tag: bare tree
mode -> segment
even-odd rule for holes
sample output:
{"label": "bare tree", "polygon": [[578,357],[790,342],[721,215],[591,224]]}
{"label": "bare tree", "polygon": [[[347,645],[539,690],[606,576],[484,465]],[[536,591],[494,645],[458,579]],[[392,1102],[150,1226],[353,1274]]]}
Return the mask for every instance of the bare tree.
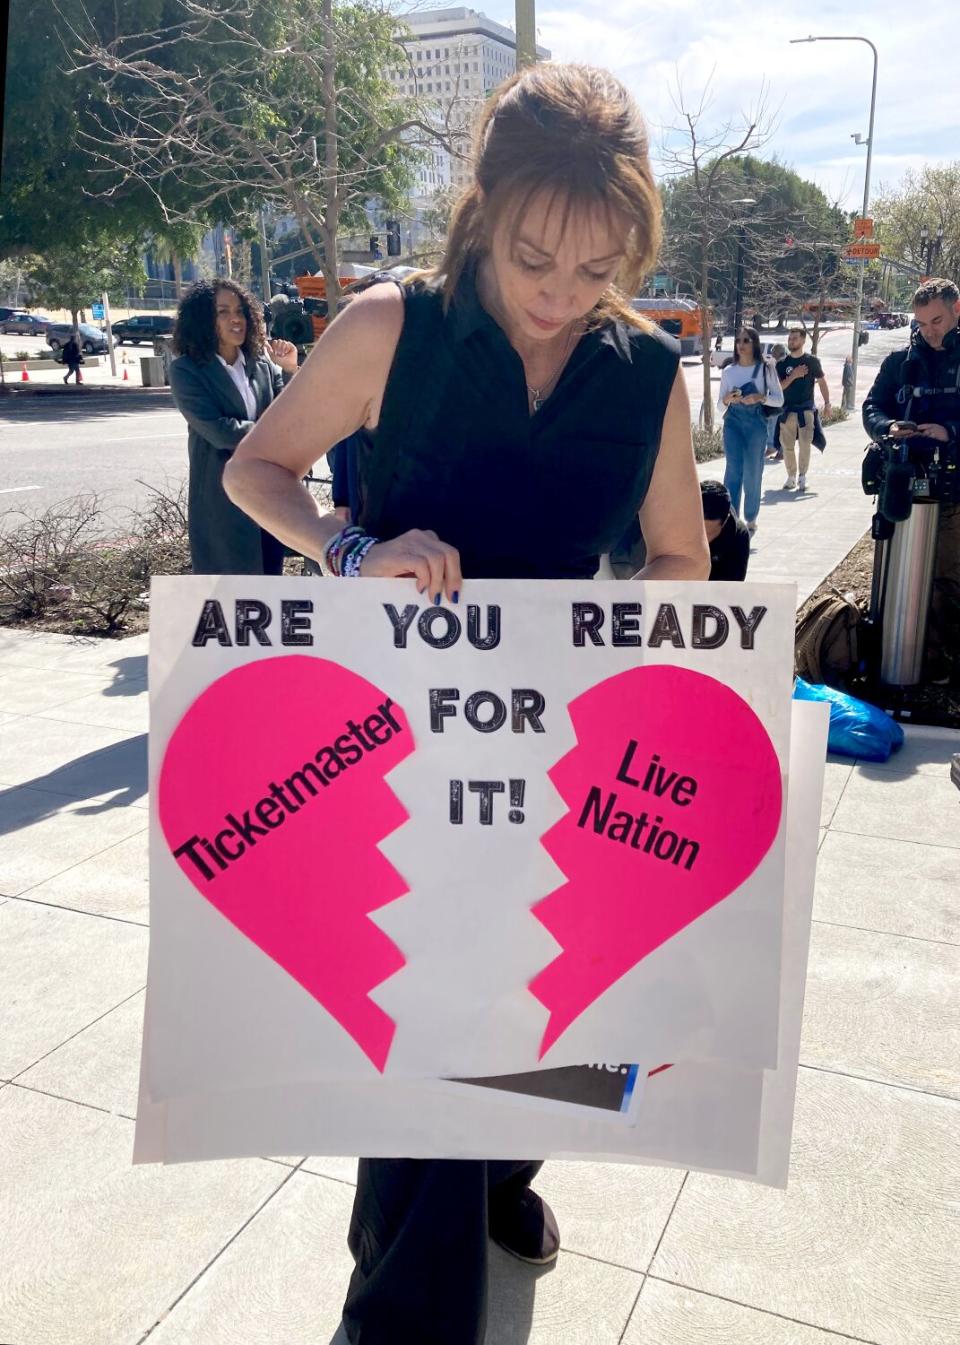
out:
{"label": "bare tree", "polygon": [[[64,10],[74,71],[96,69],[105,83],[106,101],[84,143],[107,196],[120,191],[131,181],[148,186],[170,226],[190,222],[218,207],[228,219],[264,202],[292,215],[325,277],[331,314],[340,301],[336,240],[342,227],[360,223],[366,202],[379,196],[389,207],[401,203],[421,144],[456,139],[455,130],[413,103],[394,100],[387,72],[403,60],[398,20],[379,0],[335,5],[334,0],[176,0],[176,22],[119,36],[87,11]],[[182,205],[185,184],[189,189],[190,208]]]}
{"label": "bare tree", "polygon": [[661,163],[665,177],[688,179],[689,189],[685,194],[685,209],[677,224],[691,231],[697,242],[697,266],[690,280],[702,313],[703,333],[702,367],[703,383],[702,425],[711,431],[715,423],[710,377],[711,258],[718,241],[730,238],[744,216],[743,207],[732,199],[725,170],[732,160],[761,148],[773,134],[773,121],[768,107],[769,91],[763,82],[752,105],[735,115],[711,125],[712,103],[710,78],[698,98],[687,97],[678,74],[671,98],[676,114],[674,122],[662,128]]}

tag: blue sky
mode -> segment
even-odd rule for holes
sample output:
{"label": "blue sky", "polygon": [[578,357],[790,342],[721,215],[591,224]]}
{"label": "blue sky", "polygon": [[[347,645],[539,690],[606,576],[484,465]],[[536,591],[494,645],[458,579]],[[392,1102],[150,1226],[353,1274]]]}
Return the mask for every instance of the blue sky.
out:
{"label": "blue sky", "polygon": [[[765,77],[775,129],[761,155],[778,158],[852,209],[862,200],[866,148],[854,145],[851,133],[867,133],[873,56],[865,43],[821,43],[790,46],[787,39],[815,34],[859,34],[872,40],[880,53],[871,191],[898,182],[907,168],[960,159],[960,101],[957,94],[957,62],[960,55],[960,0],[927,0],[919,9],[905,0],[877,0],[861,4],[816,0],[792,7],[747,0],[540,0],[536,14],[540,41],[557,59],[583,61],[608,67],[631,88],[648,118],[653,144],[660,143],[660,126],[673,119],[669,90],[678,70],[685,90],[698,93],[712,73],[711,122],[722,122],[753,102]],[[513,0],[474,0],[474,7],[503,23],[513,23]]]}

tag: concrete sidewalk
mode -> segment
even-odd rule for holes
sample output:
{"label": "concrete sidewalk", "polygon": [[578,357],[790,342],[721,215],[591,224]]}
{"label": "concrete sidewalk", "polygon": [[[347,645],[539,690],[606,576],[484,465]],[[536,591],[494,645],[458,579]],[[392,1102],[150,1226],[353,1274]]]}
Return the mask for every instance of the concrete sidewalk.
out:
{"label": "concrete sidewalk", "polygon": [[[345,1245],[354,1161],[289,1157],[160,1168],[130,1167],[147,949],[146,638],[98,642],[0,631],[0,1113],[0,1345],[326,1345],[334,1335],[351,1264]],[[960,1105],[960,796],[949,781],[948,755],[960,749],[960,734],[913,727],[904,750],[883,768],[837,760],[828,762],[791,1182],[786,1193],[696,1174],[590,1163],[548,1163],[538,1187],[557,1209],[565,1248],[555,1268],[538,1275],[494,1250],[490,1345],[681,1345],[725,1341],[742,1345],[955,1345],[960,1337],[960,1279],[957,1274]],[[777,465],[762,511],[752,578],[801,577],[801,597],[843,556],[870,521],[858,479],[862,434],[856,424],[833,432],[827,455],[813,461],[810,496],[779,498],[782,468]]]}

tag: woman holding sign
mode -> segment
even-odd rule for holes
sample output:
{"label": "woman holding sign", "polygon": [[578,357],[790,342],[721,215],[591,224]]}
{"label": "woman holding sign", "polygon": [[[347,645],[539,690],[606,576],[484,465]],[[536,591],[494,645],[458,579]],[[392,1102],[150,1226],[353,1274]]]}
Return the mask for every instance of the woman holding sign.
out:
{"label": "woman holding sign", "polygon": [[[290,388],[239,445],[223,477],[229,496],[264,527],[335,576],[412,578],[433,603],[456,602],[471,578],[589,578],[638,513],[648,549],[643,579],[706,579],[709,565],[678,344],[632,311],[628,299],[654,264],[660,237],[660,209],[642,116],[625,88],[606,71],[545,64],[506,80],[486,104],[478,130],[475,179],[456,207],[444,258],[436,270],[405,285],[384,282],[356,298],[324,335]],[[485,1333],[487,1233],[522,1260],[544,1265],[556,1256],[560,1240],[550,1211],[528,1186],[539,1164],[362,1159],[350,1238],[356,1264],[344,1311],[344,1334],[355,1345],[479,1345]],[[322,514],[299,478],[334,445],[359,431],[362,508],[355,524]]]}

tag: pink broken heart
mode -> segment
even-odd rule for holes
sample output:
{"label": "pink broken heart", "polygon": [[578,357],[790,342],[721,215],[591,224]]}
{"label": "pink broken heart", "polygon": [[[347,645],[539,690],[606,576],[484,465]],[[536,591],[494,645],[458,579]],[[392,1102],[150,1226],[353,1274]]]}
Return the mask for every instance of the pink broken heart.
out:
{"label": "pink broken heart", "polygon": [[633,966],[736,890],[757,868],[778,834],[782,804],[782,779],[777,755],[760,719],[740,696],[712,677],[674,666],[632,668],[593,687],[571,703],[570,711],[578,742],[548,773],[570,810],[541,840],[568,880],[534,906],[533,912],[563,949],[530,983],[531,992],[551,1013],[540,1048],[541,1058],[577,1017]]}
{"label": "pink broken heart", "polygon": [[414,749],[412,734],[403,711],[371,683],[334,662],[301,654],[261,659],[230,671],[207,688],[189,708],[169,740],[159,778],[159,813],[163,833],[178,863],[198,892],[312,995],[343,1027],[381,1071],[386,1064],[396,1025],[369,997],[371,990],[406,964],[402,952],[367,916],[409,890],[376,843],[407,820],[407,812],[382,778]]}

